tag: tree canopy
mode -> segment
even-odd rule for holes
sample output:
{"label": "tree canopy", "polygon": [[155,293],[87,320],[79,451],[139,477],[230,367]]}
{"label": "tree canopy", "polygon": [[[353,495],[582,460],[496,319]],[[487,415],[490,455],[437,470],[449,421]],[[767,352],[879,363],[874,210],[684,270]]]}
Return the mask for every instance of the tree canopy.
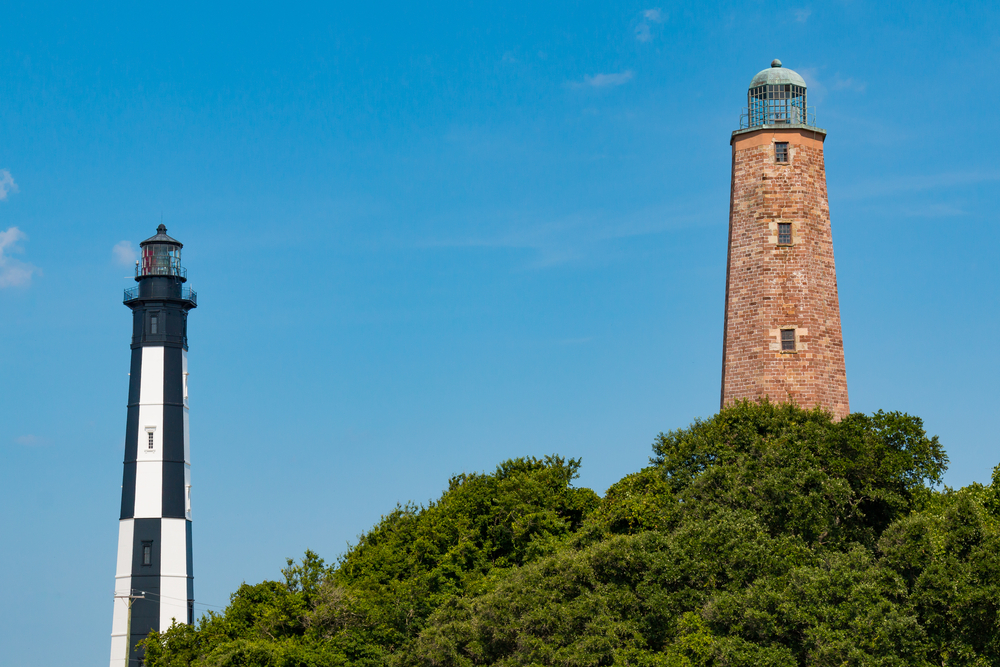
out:
{"label": "tree canopy", "polygon": [[649,467],[619,480],[603,496],[573,485],[581,461],[554,457],[506,460],[491,474],[457,475],[435,503],[396,507],[332,565],[311,552],[282,570],[283,580],[240,586],[223,612],[206,614],[195,626],[177,625],[146,640],[146,664],[151,667],[514,666],[889,665],[994,665],[1000,660],[1000,473],[995,469],[992,483],[955,490],[939,486],[948,460],[937,438],[928,437],[919,418],[897,413],[855,414],[837,422],[821,410],[745,402],[655,439]]}

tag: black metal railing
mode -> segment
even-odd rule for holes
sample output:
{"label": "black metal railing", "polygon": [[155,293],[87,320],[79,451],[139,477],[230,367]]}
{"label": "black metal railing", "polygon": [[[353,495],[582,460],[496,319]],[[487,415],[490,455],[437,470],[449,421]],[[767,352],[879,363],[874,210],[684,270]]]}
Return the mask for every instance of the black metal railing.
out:
{"label": "black metal railing", "polygon": [[[197,292],[189,287],[185,286],[181,288],[180,298],[183,300],[189,301],[196,305],[197,305]],[[123,302],[127,303],[139,298],[139,286],[124,289],[124,295]]]}
{"label": "black metal railing", "polygon": [[187,278],[187,269],[179,265],[179,261],[163,262],[147,262],[141,264],[137,263],[136,268],[136,277],[155,276],[167,276]]}
{"label": "black metal railing", "polygon": [[752,107],[743,109],[740,119],[740,129],[746,129],[761,126],[802,125],[816,127],[816,116],[815,107],[804,107],[786,103],[756,104]]}

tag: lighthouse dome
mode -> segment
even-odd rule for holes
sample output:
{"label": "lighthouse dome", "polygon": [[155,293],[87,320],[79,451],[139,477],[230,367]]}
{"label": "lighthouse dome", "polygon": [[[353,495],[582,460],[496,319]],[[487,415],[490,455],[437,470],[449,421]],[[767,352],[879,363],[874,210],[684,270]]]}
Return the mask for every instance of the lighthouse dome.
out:
{"label": "lighthouse dome", "polygon": [[775,59],[769,68],[758,73],[751,81],[747,95],[747,106],[741,118],[741,130],[764,125],[805,125],[814,126],[815,122],[811,112],[806,103],[807,93],[806,84],[802,77],[794,71],[783,67],[780,60]]}
{"label": "lighthouse dome", "polygon": [[806,89],[806,84],[803,78],[796,72],[790,69],[784,68],[780,60],[776,59],[772,61],[770,68],[761,71],[753,77],[749,87],[754,88],[763,85],[795,85]]}
{"label": "lighthouse dome", "polygon": [[183,244],[176,240],[166,234],[167,229],[166,226],[161,223],[157,228],[157,234],[141,242],[139,247],[144,247],[150,244],[163,244],[174,245],[178,247],[183,247]]}

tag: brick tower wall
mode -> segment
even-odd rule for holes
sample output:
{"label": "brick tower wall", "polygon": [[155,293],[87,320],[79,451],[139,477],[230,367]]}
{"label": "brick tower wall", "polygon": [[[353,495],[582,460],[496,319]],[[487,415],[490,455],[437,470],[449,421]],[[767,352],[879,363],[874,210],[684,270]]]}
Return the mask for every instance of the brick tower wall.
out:
{"label": "brick tower wall", "polygon": [[[849,413],[845,365],[823,153],[824,132],[807,129],[776,129],[770,127],[734,134],[723,362],[722,405],[744,398],[756,400],[766,397],[775,402],[793,402],[807,409],[819,405],[840,419]],[[782,351],[781,329],[795,330],[796,351]],[[792,244],[779,246],[778,223],[791,223]],[[776,163],[775,146],[776,142],[788,142],[788,164]]]}

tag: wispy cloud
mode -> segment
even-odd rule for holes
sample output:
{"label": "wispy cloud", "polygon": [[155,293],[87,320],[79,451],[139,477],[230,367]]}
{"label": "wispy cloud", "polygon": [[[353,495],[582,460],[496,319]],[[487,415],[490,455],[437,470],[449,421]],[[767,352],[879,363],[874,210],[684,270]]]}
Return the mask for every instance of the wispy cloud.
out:
{"label": "wispy cloud", "polygon": [[[875,181],[868,179],[863,182],[848,186],[837,196],[844,200],[862,200],[872,198],[883,198],[893,195],[914,192],[944,190],[981,183],[1000,182],[1000,171],[984,171],[980,172],[956,172],[907,176]],[[938,210],[940,215],[959,215],[961,211],[951,208]]]}
{"label": "wispy cloud", "polygon": [[653,37],[650,23],[661,23],[666,19],[666,15],[658,8],[643,10],[642,15],[643,19],[636,25],[635,32],[636,39],[641,42],[650,42]]}
{"label": "wispy cloud", "polygon": [[926,218],[936,218],[955,217],[969,215],[969,212],[957,205],[944,203],[937,203],[924,206],[920,208],[912,208],[902,211],[903,216],[909,217]]}
{"label": "wispy cloud", "polygon": [[17,437],[15,440],[18,444],[29,447],[38,446],[45,444],[45,440],[44,439],[32,434],[28,434]]}
{"label": "wispy cloud", "polygon": [[573,83],[574,87],[584,87],[603,88],[620,86],[629,82],[634,78],[634,74],[632,70],[624,70],[626,71],[615,73],[602,73],[585,76],[583,82],[579,82]]}
{"label": "wispy cloud", "polygon": [[795,20],[800,23],[805,23],[811,15],[812,11],[813,10],[806,8],[800,9],[794,11]]}
{"label": "wispy cloud", "polygon": [[820,73],[820,68],[813,67],[795,68],[806,82],[812,101],[822,101],[830,90],[834,91],[864,92],[867,84],[852,77],[844,78],[838,71],[829,83]]}
{"label": "wispy cloud", "polygon": [[657,235],[705,224],[706,216],[701,212],[692,214],[668,207],[654,207],[637,210],[630,214],[611,218],[601,214],[571,214],[545,219],[539,218],[537,214],[500,217],[482,226],[495,231],[487,234],[427,241],[418,245],[428,248],[458,248],[500,250],[531,250],[530,259],[522,268],[528,270],[541,270],[607,256],[617,243],[640,237]]}
{"label": "wispy cloud", "polygon": [[793,69],[801,75],[805,81],[807,86],[810,101],[818,101],[825,95],[826,87],[821,79],[819,75],[819,68],[815,67],[797,67]]}
{"label": "wispy cloud", "polygon": [[0,288],[23,286],[27,286],[30,282],[33,275],[41,273],[40,269],[28,263],[20,261],[10,257],[10,253],[19,253],[24,252],[18,242],[28,239],[26,235],[16,227],[11,227],[0,233]]}
{"label": "wispy cloud", "polygon": [[18,187],[11,174],[7,169],[0,169],[0,201],[7,199],[9,193],[14,193],[18,192]]}
{"label": "wispy cloud", "polygon": [[830,87],[834,90],[847,90],[857,92],[864,92],[866,88],[866,83],[857,81],[852,77],[844,79],[839,74],[836,74]]}
{"label": "wispy cloud", "polygon": [[138,252],[130,241],[124,240],[114,245],[112,249],[112,255],[117,263],[124,266],[129,266],[135,263],[138,258]]}
{"label": "wispy cloud", "polygon": [[589,336],[585,337],[573,338],[562,339],[557,341],[557,344],[562,346],[573,345],[579,345],[588,343],[594,340],[596,338],[593,336]]}

